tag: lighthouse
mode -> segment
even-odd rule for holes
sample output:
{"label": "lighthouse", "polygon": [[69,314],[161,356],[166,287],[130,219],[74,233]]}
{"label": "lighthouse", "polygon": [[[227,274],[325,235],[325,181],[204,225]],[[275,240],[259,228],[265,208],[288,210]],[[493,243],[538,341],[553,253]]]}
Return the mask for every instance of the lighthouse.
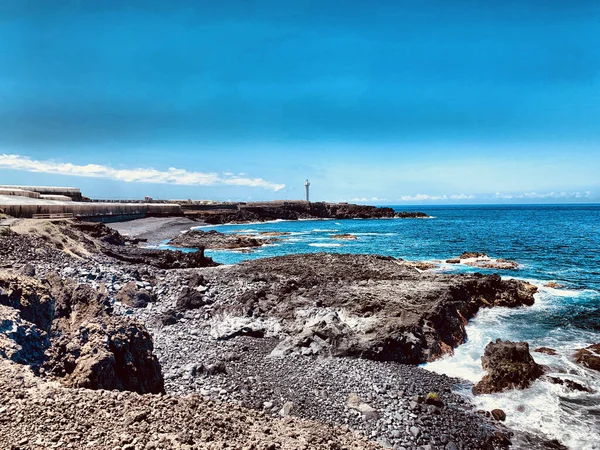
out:
{"label": "lighthouse", "polygon": [[309,202],[310,202],[309,197],[309,191],[310,183],[307,178],[305,183],[306,197],[306,201]]}

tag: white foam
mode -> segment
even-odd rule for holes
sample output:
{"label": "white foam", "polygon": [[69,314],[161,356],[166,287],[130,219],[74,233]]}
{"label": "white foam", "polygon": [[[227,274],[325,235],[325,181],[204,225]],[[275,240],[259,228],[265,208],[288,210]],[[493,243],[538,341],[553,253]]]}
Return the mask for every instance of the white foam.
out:
{"label": "white foam", "polygon": [[[572,449],[600,449],[600,417],[597,412],[600,401],[600,374],[575,363],[571,358],[576,348],[583,348],[599,340],[597,333],[574,328],[563,328],[557,327],[545,333],[532,333],[528,340],[532,355],[537,362],[550,367],[550,376],[570,379],[592,389],[594,394],[569,390],[565,387],[541,380],[536,381],[530,389],[509,391],[504,393],[489,395],[473,396],[470,391],[460,391],[469,398],[476,408],[488,410],[499,408],[507,413],[506,425],[517,430],[524,431],[555,439]],[[523,340],[522,330],[510,327],[510,315],[515,314],[532,313],[532,323],[535,323],[534,315],[545,309],[558,307],[550,287],[535,294],[536,301],[533,307],[514,309],[504,308],[482,309],[466,327],[468,341],[456,349],[453,355],[425,365],[426,369],[451,376],[462,378],[475,384],[485,375],[480,361],[486,345],[497,338],[516,340]],[[553,356],[532,351],[541,346],[553,348],[559,355]]]}

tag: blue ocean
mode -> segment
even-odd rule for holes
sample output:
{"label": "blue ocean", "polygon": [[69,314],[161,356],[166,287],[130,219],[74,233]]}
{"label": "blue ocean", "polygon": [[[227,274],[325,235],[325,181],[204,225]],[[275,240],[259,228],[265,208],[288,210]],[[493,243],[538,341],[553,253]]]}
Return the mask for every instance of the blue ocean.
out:
{"label": "blue ocean", "polygon": [[[477,382],[483,375],[480,359],[486,344],[498,338],[529,342],[531,350],[542,346],[556,349],[558,357],[532,352],[537,362],[549,366],[551,375],[571,379],[593,390],[592,394],[568,390],[563,386],[539,380],[528,390],[473,397],[468,390],[463,391],[476,406],[485,409],[501,408],[507,412],[507,426],[558,440],[571,449],[600,449],[600,374],[576,364],[571,357],[574,351],[600,341],[600,205],[553,205],[535,206],[429,206],[411,209],[424,211],[433,217],[426,219],[333,220],[281,221],[264,223],[202,227],[202,230],[216,229],[221,232],[257,235],[266,231],[287,232],[279,241],[247,253],[235,251],[207,251],[217,262],[229,264],[251,259],[298,253],[324,252],[381,254],[411,260],[440,262],[437,271],[452,272],[466,271],[495,272],[462,265],[446,264],[445,260],[467,251],[483,252],[493,258],[505,258],[519,263],[518,269],[498,271],[502,276],[528,280],[539,287],[535,306],[518,309],[496,308],[482,311],[468,326],[468,342],[456,349],[453,356],[425,365],[427,369]],[[333,240],[332,235],[347,233],[356,235],[356,240]],[[559,283],[559,288],[544,286],[549,282]],[[405,207],[393,207],[397,210],[412,210]]]}

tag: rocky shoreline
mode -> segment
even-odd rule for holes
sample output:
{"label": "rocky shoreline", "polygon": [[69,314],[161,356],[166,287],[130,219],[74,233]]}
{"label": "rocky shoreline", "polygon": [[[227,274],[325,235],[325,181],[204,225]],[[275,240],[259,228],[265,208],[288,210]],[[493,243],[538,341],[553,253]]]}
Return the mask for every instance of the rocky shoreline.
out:
{"label": "rocky shoreline", "polygon": [[[426,371],[414,365],[443,356],[466,339],[464,325],[480,307],[531,305],[534,289],[526,283],[501,280],[498,276],[448,275],[422,272],[402,260],[368,255],[296,255],[252,261],[232,266],[219,266],[200,252],[190,254],[144,249],[103,225],[61,221],[25,221],[0,237],[0,251],[3,256],[0,289],[0,377],[0,395],[9,405],[0,418],[0,444],[9,448],[62,448],[66,446],[100,448],[222,448],[225,442],[237,448],[351,448],[442,449],[507,448],[511,434],[495,419],[476,413],[463,398],[453,393],[453,386],[465,382]],[[96,424],[99,405],[116,414],[125,410],[123,423]],[[12,417],[24,418],[18,431],[12,429]],[[70,423],[77,434],[63,433]],[[217,426],[225,420],[232,424],[223,429]],[[50,417],[64,424],[58,429]]]}
{"label": "rocky shoreline", "polygon": [[327,219],[360,219],[401,218],[426,218],[430,216],[422,212],[396,212],[391,208],[341,203],[311,202],[272,202],[260,204],[236,204],[227,209],[198,209],[191,205],[181,204],[186,217],[213,225],[217,224],[261,222],[276,220]]}

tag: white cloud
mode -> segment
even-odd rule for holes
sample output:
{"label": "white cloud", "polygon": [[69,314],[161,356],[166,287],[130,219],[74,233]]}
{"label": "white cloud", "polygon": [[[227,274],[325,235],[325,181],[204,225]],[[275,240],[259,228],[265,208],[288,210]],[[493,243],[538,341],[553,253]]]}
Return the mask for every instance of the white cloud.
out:
{"label": "white cloud", "polygon": [[55,174],[85,177],[104,178],[128,182],[137,182],[197,186],[206,186],[229,185],[255,187],[260,187],[276,191],[283,189],[286,185],[273,183],[261,178],[248,178],[242,174],[234,175],[230,173],[213,173],[191,172],[186,170],[170,167],[165,172],[150,168],[118,169],[107,166],[95,164],[79,165],[49,161],[38,161],[24,156],[12,154],[0,154],[0,169],[24,170],[30,172]]}
{"label": "white cloud", "polygon": [[450,199],[455,200],[473,199],[476,198],[475,195],[471,194],[470,195],[462,194],[456,194],[450,196]]}
{"label": "white cloud", "polygon": [[495,194],[495,199],[555,199],[578,198],[589,198],[591,195],[591,191],[587,191],[583,193],[579,192],[570,192],[570,193],[563,191],[557,193],[553,191],[545,193],[540,193],[532,191],[532,192],[515,193],[511,194],[505,194],[497,192]]}
{"label": "white cloud", "polygon": [[400,200],[405,201],[424,201],[443,200],[447,200],[448,196],[444,194],[445,195],[433,195],[421,194],[417,194],[413,196],[407,195],[400,197]]}

